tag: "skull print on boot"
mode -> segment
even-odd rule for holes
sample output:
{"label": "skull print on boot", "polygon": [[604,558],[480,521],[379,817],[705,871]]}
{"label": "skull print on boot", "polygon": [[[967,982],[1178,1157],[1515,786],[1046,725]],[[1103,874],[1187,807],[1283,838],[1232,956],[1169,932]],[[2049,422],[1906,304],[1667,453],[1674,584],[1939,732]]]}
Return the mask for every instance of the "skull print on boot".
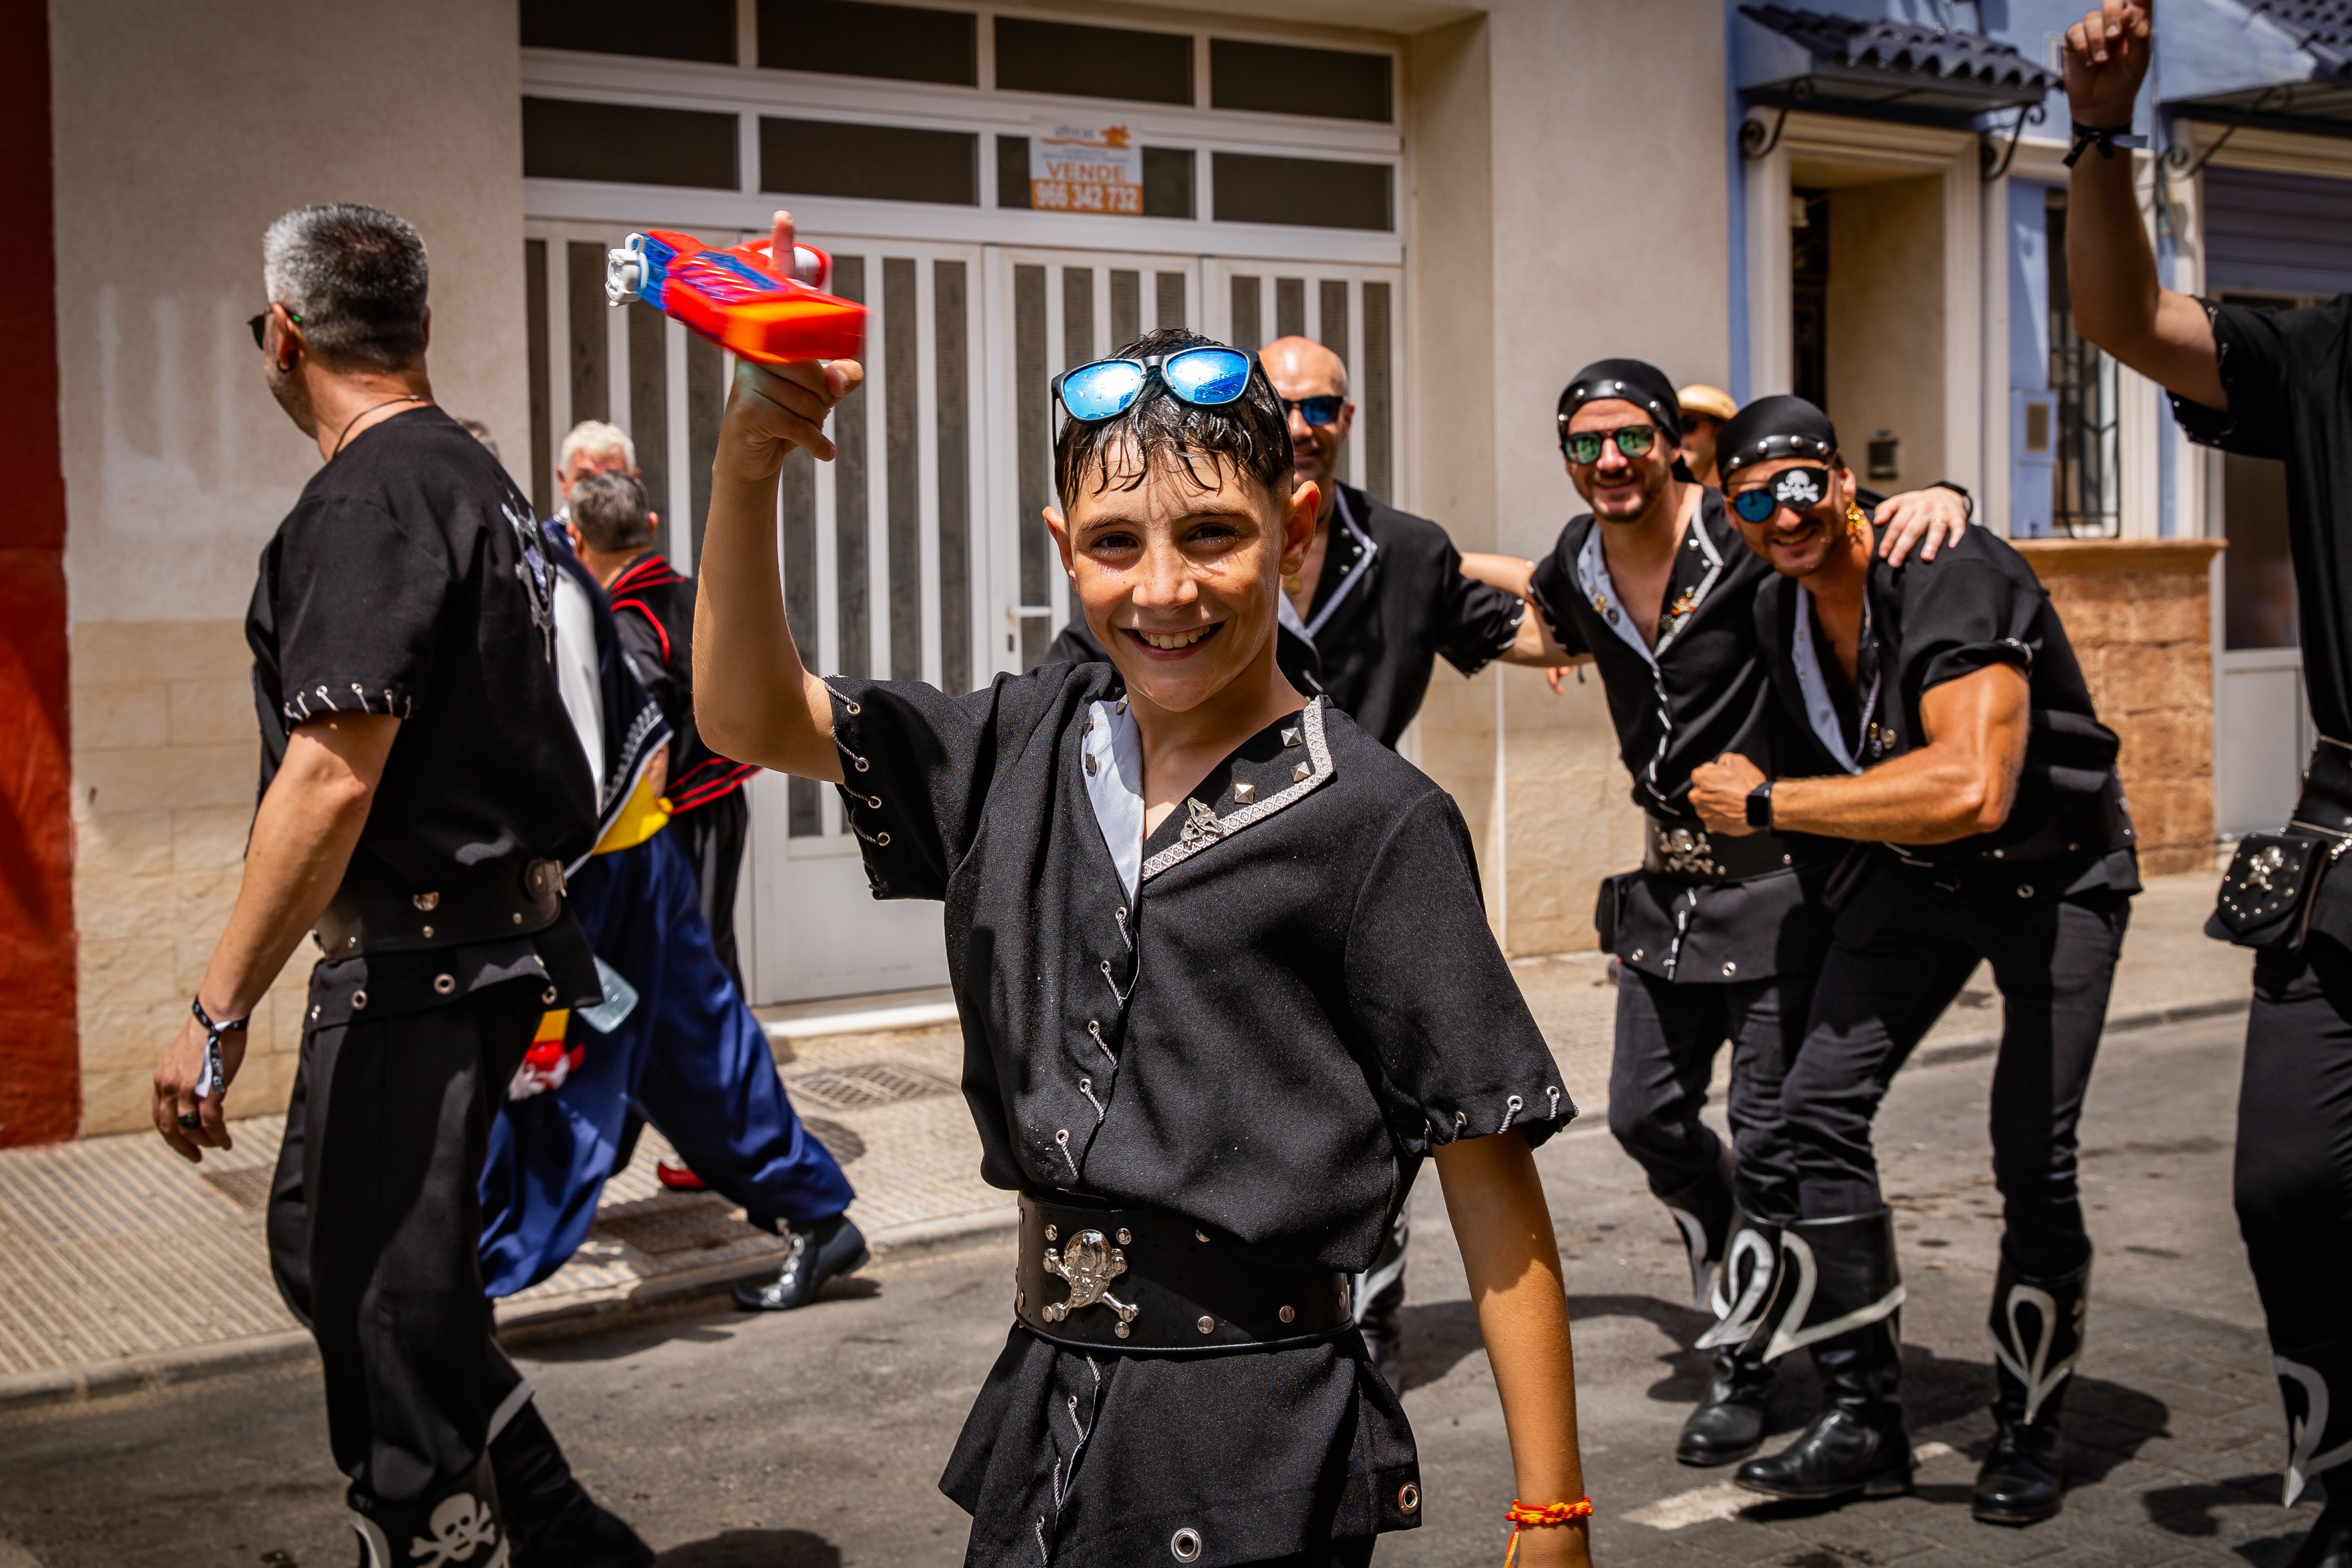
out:
{"label": "skull print on boot", "polygon": [[2274,1363],[2285,1401],[2291,1447],[2284,1501],[2292,1507],[2312,1480],[2325,1476],[2327,1501],[2288,1568],[2352,1568],[2352,1333],[2316,1345],[2274,1353]]}
{"label": "skull print on boot", "polygon": [[764,1285],[739,1284],[732,1292],[738,1306],[749,1310],[788,1310],[805,1305],[831,1278],[854,1272],[870,1260],[870,1253],[859,1228],[845,1214],[807,1225],[791,1224],[789,1249],[777,1279]]}
{"label": "skull print on boot", "polygon": [[1810,1348],[1825,1405],[1794,1443],[1776,1456],[1746,1461],[1734,1479],[1742,1489],[1788,1500],[1829,1500],[1859,1492],[1868,1498],[1899,1495],[1911,1488],[1912,1458],[1902,1410],[1897,1312],[1906,1294],[1896,1269],[1891,1212],[1798,1223],[1783,1229],[1780,1269],[1770,1300],[1750,1340],[1766,1363],[1795,1348]]}
{"label": "skull print on boot", "polygon": [[1995,1441],[1979,1471],[1972,1500],[1973,1517],[1987,1523],[2022,1525],[2048,1519],[2061,1510],[2063,1482],[2063,1444],[2059,1421],[2064,1393],[2081,1350],[2090,1264],[2057,1279],[2035,1280],[2021,1273],[2003,1253],[1987,1330],[1996,1359]]}
{"label": "skull print on boot", "polygon": [[1728,1464],[1748,1457],[1761,1442],[1774,1372],[1752,1333],[1771,1295],[1780,1251],[1780,1227],[1754,1222],[1737,1215],[1707,1301],[1717,1320],[1696,1342],[1697,1348],[1716,1352],[1708,1387],[1678,1436],[1675,1457],[1683,1464],[1701,1467]]}
{"label": "skull print on boot", "polygon": [[486,1455],[466,1476],[436,1496],[409,1508],[353,1505],[351,1520],[361,1543],[359,1568],[513,1568],[490,1465]]}

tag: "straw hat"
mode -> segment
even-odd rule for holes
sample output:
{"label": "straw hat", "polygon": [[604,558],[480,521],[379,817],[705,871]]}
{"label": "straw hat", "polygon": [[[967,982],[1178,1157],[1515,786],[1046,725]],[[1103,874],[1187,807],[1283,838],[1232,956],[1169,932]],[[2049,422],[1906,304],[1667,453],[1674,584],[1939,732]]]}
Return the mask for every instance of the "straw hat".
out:
{"label": "straw hat", "polygon": [[1738,405],[1728,394],[1716,387],[1703,384],[1695,384],[1680,389],[1677,395],[1678,405],[1684,413],[1704,416],[1720,422],[1728,420],[1738,412]]}

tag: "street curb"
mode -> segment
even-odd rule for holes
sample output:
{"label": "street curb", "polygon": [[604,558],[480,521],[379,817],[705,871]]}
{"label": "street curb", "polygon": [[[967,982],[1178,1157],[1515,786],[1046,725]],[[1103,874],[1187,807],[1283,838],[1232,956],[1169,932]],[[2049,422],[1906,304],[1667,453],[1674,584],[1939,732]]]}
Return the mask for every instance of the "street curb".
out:
{"label": "street curb", "polygon": [[[2251,1002],[2251,995],[2109,1015],[2103,1027],[2103,1035],[2137,1030],[2247,1011]],[[1996,1030],[1945,1041],[1918,1050],[1906,1065],[1905,1070],[1942,1066],[1981,1058],[1997,1051],[2001,1035]]]}
{"label": "street curb", "polygon": [[315,1345],[308,1331],[293,1330],[245,1339],[0,1377],[0,1412],[87,1402],[316,1358]]}
{"label": "street curb", "polygon": [[[89,1403],[299,1362],[316,1362],[315,1342],[308,1331],[298,1329],[238,1340],[0,1377],[0,1413]],[[592,1300],[567,1299],[499,1322],[499,1339],[507,1345],[542,1343],[666,1316],[725,1291],[738,1279],[772,1273],[776,1264],[765,1258],[748,1268],[740,1261],[646,1282],[627,1294]],[[868,1237],[876,1262],[924,1257],[1017,1229],[1017,1209],[1008,1206],[883,1227]]]}
{"label": "street curb", "polygon": [[[307,1331],[295,1330],[235,1341],[0,1377],[0,1414],[109,1398],[316,1358],[315,1345]],[[736,1280],[767,1272],[774,1264],[765,1258],[748,1267],[740,1261],[645,1282],[627,1293],[587,1300],[573,1298],[516,1316],[499,1324],[502,1343],[540,1343],[667,1315],[727,1289]],[[1010,1205],[877,1229],[868,1238],[877,1261],[913,1258],[1009,1233],[1017,1226],[1017,1212]],[[2104,1027],[2110,1034],[2244,1012],[2251,999],[2242,996],[2111,1015]],[[1957,1064],[1990,1056],[1999,1047],[1998,1031],[1940,1042],[1916,1053],[1905,1070]]]}

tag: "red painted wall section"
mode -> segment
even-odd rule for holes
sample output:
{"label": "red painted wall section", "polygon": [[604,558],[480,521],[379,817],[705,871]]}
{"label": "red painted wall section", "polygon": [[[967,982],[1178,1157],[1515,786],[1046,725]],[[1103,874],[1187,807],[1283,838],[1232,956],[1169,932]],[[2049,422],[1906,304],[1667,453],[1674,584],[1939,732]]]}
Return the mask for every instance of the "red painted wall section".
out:
{"label": "red painted wall section", "polygon": [[7,475],[6,503],[0,506],[0,1145],[47,1142],[74,1137],[80,1117],[68,706],[68,616],[64,566],[67,513],[60,447],[48,29],[45,0],[0,0],[0,209],[16,230],[7,284],[0,289],[0,474]]}

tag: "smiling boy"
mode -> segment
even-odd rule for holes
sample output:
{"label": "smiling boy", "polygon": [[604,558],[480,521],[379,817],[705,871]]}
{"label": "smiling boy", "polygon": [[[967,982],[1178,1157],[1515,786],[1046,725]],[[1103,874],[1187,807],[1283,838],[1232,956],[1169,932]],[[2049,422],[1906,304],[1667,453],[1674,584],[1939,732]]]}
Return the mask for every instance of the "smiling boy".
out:
{"label": "smiling boy", "polygon": [[1529,1564],[1587,1562],[1568,1319],[1556,1248],[1530,1149],[1576,1113],[1485,921],[1465,828],[1448,796],[1322,700],[1301,698],[1274,658],[1280,576],[1298,570],[1318,498],[1293,482],[1281,407],[1252,356],[1166,330],[1058,379],[1057,540],[1078,601],[1110,664],[1052,665],[960,698],[918,684],[814,677],[787,630],[772,536],[778,468],[793,445],[830,458],[822,418],[860,378],[854,364],[740,367],[716,461],[697,626],[698,719],[728,754],[841,785],[877,896],[941,899],[985,1180],[1021,1194],[1014,1324],[949,1464],[942,1489],[974,1515],[970,1564],[1362,1564],[1378,1533],[1416,1525],[1423,1500],[1410,1426],[1348,1320],[1346,1278],[1370,1261],[1419,1162],[1433,1154],[1457,1231],[1512,1439],[1519,1498],[1544,1510],[1521,1552]]}

